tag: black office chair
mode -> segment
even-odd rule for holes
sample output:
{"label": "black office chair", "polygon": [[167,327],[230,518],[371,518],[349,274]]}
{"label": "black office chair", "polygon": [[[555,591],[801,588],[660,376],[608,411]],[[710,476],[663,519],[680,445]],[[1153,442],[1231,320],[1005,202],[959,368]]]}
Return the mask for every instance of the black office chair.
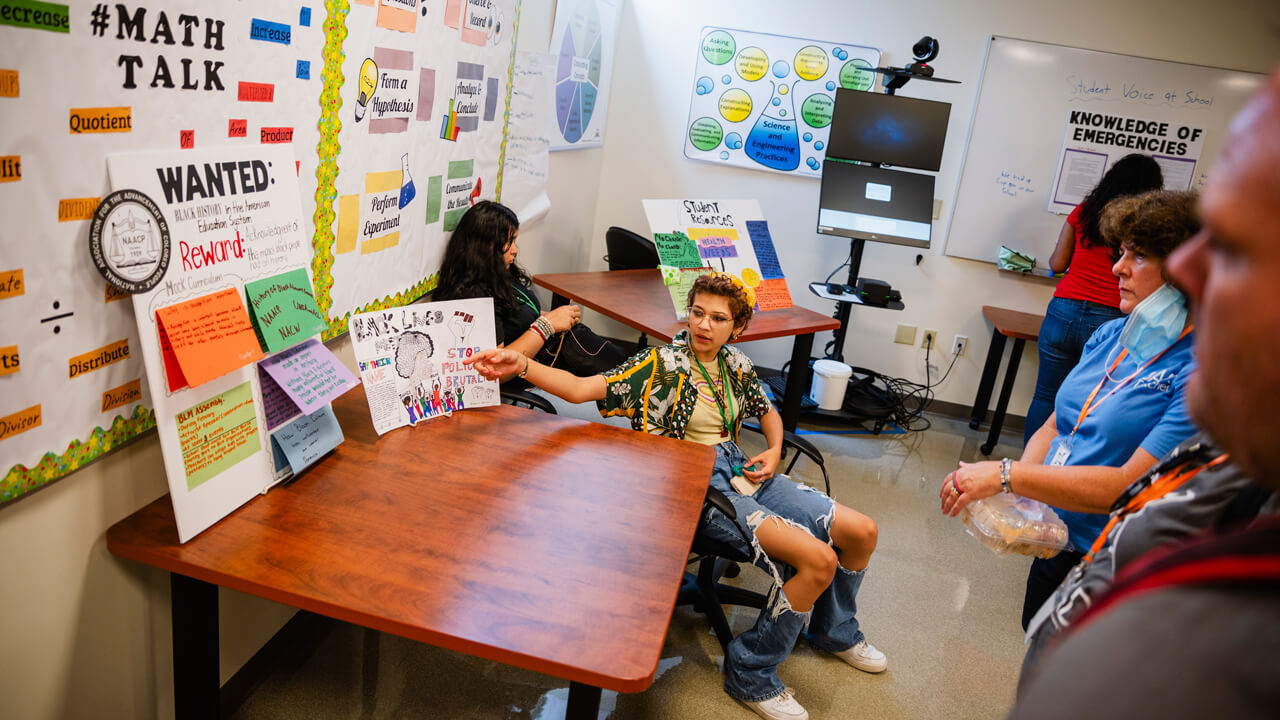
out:
{"label": "black office chair", "polygon": [[659,263],[659,257],[655,245],[650,239],[629,230],[612,225],[606,232],[606,245],[607,253],[604,258],[608,265],[609,270],[623,270],[656,268]]}
{"label": "black office chair", "polygon": [[[646,237],[621,227],[611,226],[606,232],[606,245],[607,253],[604,257],[610,271],[619,270],[644,269],[656,268],[659,263],[659,257],[654,243]],[[647,336],[642,332],[637,342],[637,351],[648,346]]]}
{"label": "black office chair", "polygon": [[[823,456],[820,450],[810,442],[791,431],[784,430],[783,449],[781,460],[779,466],[785,463],[789,452],[794,452],[789,463],[781,474],[790,475],[797,461],[802,454],[810,458],[819,468],[823,477],[826,494],[831,497],[831,487]],[[763,434],[762,430],[758,424],[747,422],[743,422],[743,429]]]}
{"label": "black office chair", "polygon": [[500,396],[503,403],[515,406],[541,410],[550,414],[558,414],[552,403],[547,399],[526,389],[503,386],[500,390]]}
{"label": "black office chair", "polygon": [[[727,650],[727,645],[734,638],[722,605],[729,604],[760,609],[764,607],[766,598],[763,594],[718,582],[721,577],[736,577],[740,571],[738,563],[750,563],[753,558],[753,546],[744,532],[738,542],[726,543],[698,531],[692,542],[690,564],[697,563],[696,572],[685,572],[676,605],[692,605],[695,611],[706,615],[723,649]],[[736,520],[736,511],[726,496],[715,488],[709,486],[703,510],[713,506],[732,520]]]}

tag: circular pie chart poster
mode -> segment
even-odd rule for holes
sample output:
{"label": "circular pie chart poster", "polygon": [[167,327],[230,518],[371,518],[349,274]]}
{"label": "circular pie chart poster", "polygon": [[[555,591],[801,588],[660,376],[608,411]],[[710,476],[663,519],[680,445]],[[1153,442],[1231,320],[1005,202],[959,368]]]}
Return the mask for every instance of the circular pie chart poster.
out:
{"label": "circular pie chart poster", "polygon": [[552,139],[551,150],[598,146],[602,143],[604,121],[618,12],[617,3],[604,0],[572,0],[559,3],[551,47],[557,54],[555,82],[555,132]]}

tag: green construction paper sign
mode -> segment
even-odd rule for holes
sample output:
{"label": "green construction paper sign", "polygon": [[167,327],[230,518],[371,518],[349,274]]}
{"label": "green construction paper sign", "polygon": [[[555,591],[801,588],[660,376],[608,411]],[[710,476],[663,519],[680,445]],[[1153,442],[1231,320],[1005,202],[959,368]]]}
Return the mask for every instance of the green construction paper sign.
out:
{"label": "green construction paper sign", "polygon": [[175,417],[188,490],[192,490],[257,452],[261,446],[257,425],[251,383],[247,382],[200,402],[179,413]]}
{"label": "green construction paper sign", "polygon": [[294,345],[320,332],[325,326],[325,322],[318,309],[310,280],[302,267],[278,275],[246,284],[245,288],[249,299],[250,313],[255,328],[267,351],[274,353]]}
{"label": "green construction paper sign", "polygon": [[677,232],[671,233],[654,233],[654,240],[661,264],[682,268],[694,268],[703,266],[704,262],[700,255],[696,244],[684,232]]}

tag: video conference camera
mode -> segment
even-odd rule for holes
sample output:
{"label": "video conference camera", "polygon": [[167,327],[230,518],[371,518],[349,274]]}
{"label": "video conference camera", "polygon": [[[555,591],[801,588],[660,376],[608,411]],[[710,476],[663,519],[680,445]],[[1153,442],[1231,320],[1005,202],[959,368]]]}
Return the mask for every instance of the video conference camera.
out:
{"label": "video conference camera", "polygon": [[912,49],[915,62],[908,66],[907,70],[915,75],[925,77],[932,77],[934,70],[928,63],[934,60],[939,54],[940,46],[937,40],[929,36],[924,36],[914,44]]}

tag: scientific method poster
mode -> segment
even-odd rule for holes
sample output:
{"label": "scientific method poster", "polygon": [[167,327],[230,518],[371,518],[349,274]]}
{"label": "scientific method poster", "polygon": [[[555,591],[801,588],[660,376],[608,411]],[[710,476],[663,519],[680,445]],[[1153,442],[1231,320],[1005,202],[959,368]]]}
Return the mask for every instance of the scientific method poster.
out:
{"label": "scientific method poster", "polygon": [[[1106,171],[1119,159],[1130,153],[1139,153],[1151,155],[1161,167],[1165,190],[1189,191],[1204,145],[1204,128],[1196,123],[1182,123],[1171,117],[1140,116],[1124,113],[1071,109],[1068,113],[1064,137],[1049,203],[1049,210],[1061,214],[1071,212],[1098,183]],[[1002,190],[1009,192],[1005,188],[1018,178],[1002,178]]]}
{"label": "scientific method poster", "polygon": [[501,401],[498,383],[486,379],[462,361],[478,352],[497,345],[492,298],[473,299],[416,304],[406,307],[353,315],[350,319],[349,331],[361,377],[364,382],[374,428],[380,435],[394,429],[466,409],[495,405]]}
{"label": "scientific method poster", "polygon": [[550,48],[556,59],[554,106],[554,127],[550,132],[552,150],[598,147],[602,144],[610,89],[621,0],[558,0]]}
{"label": "scientific method poster", "polygon": [[335,213],[316,217],[317,275],[331,280],[331,286],[318,288],[320,306],[331,322],[326,338],[344,332],[349,313],[411,302],[433,289],[446,240],[465,211],[479,198],[498,198],[518,4],[516,0],[352,0],[339,45],[336,30],[330,33],[327,58],[323,104],[340,98],[340,109],[326,110],[321,118],[322,142],[342,152],[320,167],[321,190],[331,189]]}
{"label": "scientific method poster", "polygon": [[[756,200],[648,199],[641,201],[659,254],[661,265],[674,268],[708,267],[737,276],[756,293],[758,310],[766,311],[791,307],[793,303],[780,265],[767,223]],[[673,297],[678,318],[684,313],[683,300]]]}
{"label": "scientific method poster", "polygon": [[835,43],[706,26],[700,35],[684,148],[686,158],[755,169],[820,177],[837,88],[872,90],[880,54],[878,49],[847,43]]}

